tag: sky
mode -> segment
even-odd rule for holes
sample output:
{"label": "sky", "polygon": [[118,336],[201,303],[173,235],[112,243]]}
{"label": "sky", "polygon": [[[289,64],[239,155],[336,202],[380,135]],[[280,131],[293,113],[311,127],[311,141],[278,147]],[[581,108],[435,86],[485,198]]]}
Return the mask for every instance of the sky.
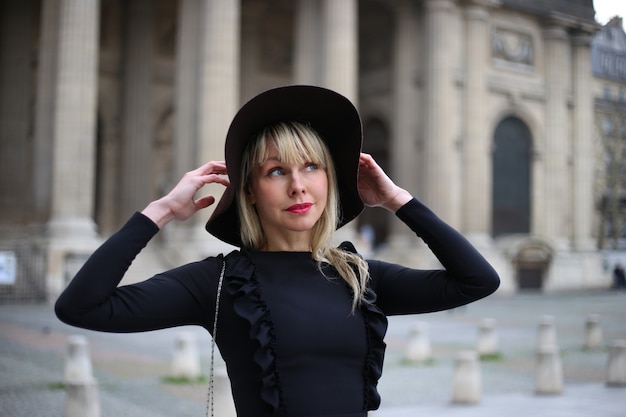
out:
{"label": "sky", "polygon": [[626,0],[595,0],[593,1],[596,14],[596,20],[602,24],[606,24],[613,16],[617,15],[623,18],[625,31],[626,29]]}

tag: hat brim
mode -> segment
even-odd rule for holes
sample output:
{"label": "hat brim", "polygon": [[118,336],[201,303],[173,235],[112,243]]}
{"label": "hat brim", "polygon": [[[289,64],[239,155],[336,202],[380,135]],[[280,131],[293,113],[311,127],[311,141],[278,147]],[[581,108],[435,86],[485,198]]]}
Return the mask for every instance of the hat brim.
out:
{"label": "hat brim", "polygon": [[206,225],[206,230],[219,239],[235,246],[241,247],[240,226],[235,194],[240,182],[240,170],[242,155],[247,144],[265,127],[283,121],[295,121],[307,124],[315,130],[325,142],[333,159],[337,177],[340,205],[340,217],[337,228],[341,227],[355,218],[363,209],[363,203],[359,195],[357,185],[358,177],[359,157],[362,146],[362,126],[359,114],[354,105],[345,97],[331,90],[316,86],[294,85],[268,90],[251,99],[238,111],[230,125],[225,142],[225,160],[230,182]]}

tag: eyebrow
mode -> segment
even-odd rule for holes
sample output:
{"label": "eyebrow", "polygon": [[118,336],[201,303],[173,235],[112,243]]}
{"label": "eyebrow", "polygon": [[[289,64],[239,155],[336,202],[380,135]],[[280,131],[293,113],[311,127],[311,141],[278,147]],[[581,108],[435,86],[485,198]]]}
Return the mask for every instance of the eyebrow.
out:
{"label": "eyebrow", "polygon": [[266,159],[260,164],[258,165],[262,165],[268,162],[274,161],[275,162],[282,163],[283,161],[276,156],[273,156]]}
{"label": "eyebrow", "polygon": [[[282,159],[281,159],[279,155],[274,155],[270,156],[262,162],[257,165],[261,166],[269,162],[275,162],[281,164],[287,163],[286,162],[286,161]],[[303,158],[303,163],[307,163],[310,162],[318,164],[322,164],[322,162],[321,161],[317,162],[313,159]]]}

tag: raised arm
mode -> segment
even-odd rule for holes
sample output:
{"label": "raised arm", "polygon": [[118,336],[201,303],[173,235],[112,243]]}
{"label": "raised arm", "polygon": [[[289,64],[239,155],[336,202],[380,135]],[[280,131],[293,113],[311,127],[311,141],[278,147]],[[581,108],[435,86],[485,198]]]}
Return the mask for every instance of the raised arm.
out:
{"label": "raised arm", "polygon": [[201,305],[200,300],[211,300],[213,278],[219,276],[221,261],[215,258],[191,264],[160,274],[140,283],[122,287],[118,286],[134,259],[160,229],[173,219],[185,220],[199,210],[207,207],[215,201],[214,196],[195,197],[204,184],[217,182],[228,186],[228,181],[220,176],[226,172],[223,162],[212,162],[186,174],[168,195],[151,203],[140,213],[135,213],[129,221],[94,252],[61,295],[55,305],[56,314],[62,321],[75,326],[104,331],[123,332],[150,330],[184,324],[203,324],[206,319],[206,306]]}
{"label": "raised arm", "polygon": [[378,295],[377,304],[386,314],[405,314],[429,312],[447,309],[469,303],[493,293],[499,286],[499,277],[493,268],[466,238],[442,220],[426,206],[392,181],[378,165],[370,155],[362,154],[360,159],[359,182],[359,191],[365,205],[381,207],[394,213],[426,243],[443,266],[442,270],[420,270],[378,261],[370,261],[371,285]]}
{"label": "raised arm", "polygon": [[427,207],[417,199],[412,199],[400,209],[396,213],[427,245],[443,266],[441,270],[426,270],[414,269],[394,264],[376,261],[370,261],[370,267],[372,278],[372,286],[378,295],[378,305],[387,315],[433,312],[461,306],[485,297],[496,291],[500,282],[498,274],[488,262],[467,239],[437,216]]}

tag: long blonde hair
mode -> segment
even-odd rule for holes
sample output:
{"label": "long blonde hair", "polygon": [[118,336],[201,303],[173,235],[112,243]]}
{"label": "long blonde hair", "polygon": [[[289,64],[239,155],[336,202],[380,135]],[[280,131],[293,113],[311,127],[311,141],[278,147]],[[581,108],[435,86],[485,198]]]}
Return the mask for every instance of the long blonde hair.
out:
{"label": "long blonde hair", "polygon": [[351,288],[353,294],[352,311],[361,303],[369,277],[368,264],[358,255],[332,246],[332,239],[341,214],[336,175],[332,158],[326,145],[315,130],[299,122],[281,122],[264,128],[247,146],[242,158],[240,183],[236,195],[241,226],[240,233],[243,246],[249,249],[259,249],[265,244],[265,237],[256,210],[246,197],[250,186],[253,168],[264,163],[268,159],[269,143],[273,144],[277,149],[279,159],[287,163],[298,163],[313,162],[326,171],[328,182],[328,193],[326,206],[320,218],[314,226],[312,232],[311,250],[313,259],[317,261],[320,272],[324,263],[331,264]]}

